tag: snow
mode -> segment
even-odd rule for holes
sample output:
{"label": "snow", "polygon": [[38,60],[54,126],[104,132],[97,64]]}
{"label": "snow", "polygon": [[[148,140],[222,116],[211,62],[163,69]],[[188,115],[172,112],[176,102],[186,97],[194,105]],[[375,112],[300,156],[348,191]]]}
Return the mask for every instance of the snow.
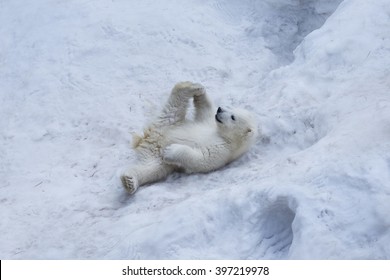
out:
{"label": "snow", "polygon": [[[105,1],[3,0],[0,4],[0,198],[1,224],[0,259],[390,259],[390,42],[390,2],[386,0],[303,0],[230,1],[226,0]],[[221,170],[212,173],[190,175],[174,174],[166,180],[143,188],[130,198],[122,188],[118,178],[119,171],[136,159],[129,145],[131,131],[138,131],[157,114],[174,84],[182,79],[203,83],[216,105],[242,106],[256,112],[262,133],[249,153]]]}

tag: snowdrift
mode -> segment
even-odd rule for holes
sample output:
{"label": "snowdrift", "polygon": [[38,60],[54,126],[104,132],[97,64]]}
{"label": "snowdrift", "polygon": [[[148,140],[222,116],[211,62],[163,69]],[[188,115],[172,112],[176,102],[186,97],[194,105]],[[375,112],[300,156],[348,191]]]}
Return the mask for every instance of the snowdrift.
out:
{"label": "snowdrift", "polygon": [[[29,2],[5,0],[0,3],[0,161],[1,259],[390,259],[390,62],[389,1],[340,0],[186,1],[61,1],[39,0]],[[257,114],[262,132],[254,148],[245,156],[221,170],[208,174],[188,175],[176,174],[166,180],[141,189],[132,198],[126,195],[117,178],[117,171],[132,162],[135,156],[129,147],[130,131],[140,131],[161,107],[173,85],[182,80],[202,82],[217,105],[244,106]]]}

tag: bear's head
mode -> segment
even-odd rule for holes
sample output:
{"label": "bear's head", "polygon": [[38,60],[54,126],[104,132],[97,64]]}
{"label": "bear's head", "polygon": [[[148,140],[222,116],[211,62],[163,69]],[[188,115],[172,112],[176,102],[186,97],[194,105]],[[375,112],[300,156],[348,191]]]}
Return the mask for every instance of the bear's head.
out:
{"label": "bear's head", "polygon": [[249,148],[254,142],[256,138],[257,134],[257,125],[254,116],[249,111],[242,109],[232,109],[232,110],[219,107],[215,116],[216,121],[218,129],[218,133],[225,141],[231,145],[235,152],[237,157],[246,152]]}

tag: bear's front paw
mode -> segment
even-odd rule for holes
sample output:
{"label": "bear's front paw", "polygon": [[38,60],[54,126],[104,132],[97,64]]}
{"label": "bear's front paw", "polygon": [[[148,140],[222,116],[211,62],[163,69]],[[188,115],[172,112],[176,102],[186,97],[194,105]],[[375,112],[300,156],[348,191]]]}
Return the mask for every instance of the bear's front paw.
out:
{"label": "bear's front paw", "polygon": [[121,178],[122,184],[123,186],[129,194],[133,194],[137,191],[138,187],[138,181],[135,176],[126,175],[122,175]]}
{"label": "bear's front paw", "polygon": [[191,97],[196,96],[200,96],[205,94],[205,90],[203,86],[201,84],[189,82],[188,81],[186,82],[181,82],[175,85],[174,90],[175,91],[179,92],[182,94],[188,95]]}
{"label": "bear's front paw", "polygon": [[165,163],[172,164],[180,166],[180,159],[183,158],[183,155],[185,151],[186,146],[178,144],[171,144],[164,149],[163,154],[163,159]]}

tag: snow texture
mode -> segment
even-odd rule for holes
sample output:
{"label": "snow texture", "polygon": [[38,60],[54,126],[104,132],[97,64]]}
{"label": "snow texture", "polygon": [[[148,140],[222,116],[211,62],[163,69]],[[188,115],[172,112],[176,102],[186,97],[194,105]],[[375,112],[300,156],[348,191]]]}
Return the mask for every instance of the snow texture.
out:
{"label": "snow texture", "polygon": [[[265,0],[261,1],[195,0],[182,1],[72,0],[0,0],[0,202],[1,222],[0,259],[390,259],[390,2],[386,0]],[[244,107],[256,113],[262,133],[249,153],[221,170],[207,174],[188,175],[174,174],[166,180],[140,189],[135,196],[128,196],[120,185],[118,172],[136,159],[129,145],[131,131],[138,132],[157,115],[174,84],[185,79],[204,84],[216,105]]]}

